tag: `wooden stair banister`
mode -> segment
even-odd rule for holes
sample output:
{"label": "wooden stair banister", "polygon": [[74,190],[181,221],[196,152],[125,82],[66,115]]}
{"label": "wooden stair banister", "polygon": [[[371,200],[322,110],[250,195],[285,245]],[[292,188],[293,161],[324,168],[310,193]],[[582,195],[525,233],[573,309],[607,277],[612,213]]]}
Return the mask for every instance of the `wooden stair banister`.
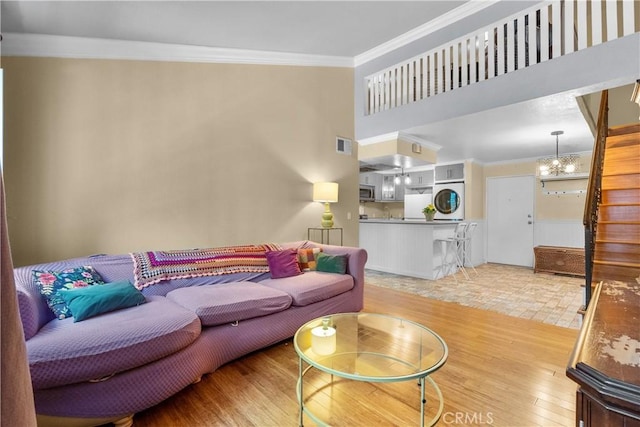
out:
{"label": "wooden stair banister", "polygon": [[608,89],[602,92],[598,116],[597,126],[597,130],[592,157],[584,212],[583,223],[585,231],[585,309],[588,305],[591,298],[591,290],[593,267],[593,257],[595,249],[595,240],[597,224],[598,205],[600,201],[602,177],[606,139],[608,135]]}
{"label": "wooden stair banister", "polygon": [[609,106],[608,93],[604,90],[601,100],[596,137],[592,158],[583,222],[585,229],[585,310],[591,300],[592,286],[601,281],[619,281],[633,283],[640,279],[640,122],[610,127],[608,122]]}

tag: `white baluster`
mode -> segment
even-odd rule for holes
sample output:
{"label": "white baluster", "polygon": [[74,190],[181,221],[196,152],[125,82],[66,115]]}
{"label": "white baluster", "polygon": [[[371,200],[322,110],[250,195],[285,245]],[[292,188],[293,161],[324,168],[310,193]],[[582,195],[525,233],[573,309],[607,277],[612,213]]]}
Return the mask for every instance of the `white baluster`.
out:
{"label": "white baluster", "polygon": [[407,64],[405,64],[401,67],[402,83],[402,105],[407,104],[408,100],[408,68]]}
{"label": "white baluster", "polygon": [[617,5],[617,0],[606,0],[606,27],[607,41],[613,40],[617,38],[618,30]]}
{"label": "white baluster", "polygon": [[564,56],[575,51],[574,35],[575,33],[574,12],[574,8],[575,4],[574,0],[565,0],[564,7],[565,16],[564,23],[564,35],[565,39],[564,48]]}
{"label": "white baluster", "polygon": [[515,39],[514,20],[510,19],[507,23],[507,28],[505,36],[506,59],[507,72],[511,72],[515,70],[515,54],[514,49],[515,43]]}
{"label": "white baluster", "polygon": [[369,78],[367,81],[367,97],[368,95],[367,104],[367,115],[368,115],[372,114],[373,110],[373,103],[372,84],[372,80]]}
{"label": "white baluster", "polygon": [[551,20],[552,30],[552,57],[556,58],[562,55],[561,44],[562,46],[562,30],[561,7],[561,1],[554,1],[551,6],[552,10]]}
{"label": "white baluster", "polygon": [[420,70],[422,90],[420,92],[420,99],[427,99],[427,83],[428,85],[427,65],[429,58],[427,54],[420,59]]}
{"label": "white baluster", "polygon": [[581,50],[587,47],[587,1],[577,1],[577,7],[576,28],[578,36],[578,46],[577,50]]}
{"label": "white baluster", "polygon": [[528,61],[529,66],[533,65],[537,63],[537,39],[538,35],[537,34],[536,13],[535,11],[528,14],[528,25],[527,29],[528,31],[528,51],[527,53],[528,57]]}
{"label": "white baluster", "polygon": [[453,88],[456,89],[459,87],[459,76],[460,68],[459,70],[460,60],[459,62],[460,54],[460,44],[457,40],[452,47],[452,78]]}
{"label": "white baluster", "polygon": [[434,71],[434,69],[435,53],[431,53],[433,54],[428,55],[428,88],[429,86],[428,95],[430,97],[435,95],[436,81]]}
{"label": "white baluster", "polygon": [[408,102],[410,103],[414,102],[415,98],[415,79],[414,81],[415,75],[415,63],[416,62],[412,61],[407,64],[408,70]]}
{"label": "white baluster", "polygon": [[623,12],[622,14],[623,18],[623,36],[626,36],[630,34],[634,33],[634,5],[636,2],[632,0],[622,0]]}
{"label": "white baluster", "polygon": [[487,49],[489,34],[488,30],[484,30],[478,37],[478,58],[479,64],[478,77],[478,81],[482,81],[485,80],[487,69],[487,63],[488,59],[487,57],[488,53]]}
{"label": "white baluster", "polygon": [[451,52],[450,54],[451,46],[446,46],[444,54],[444,60],[443,91],[444,92],[451,90],[451,86],[450,82],[451,76]]}
{"label": "white baluster", "polygon": [[495,59],[496,51],[495,53],[496,48],[495,39],[495,28],[489,28],[488,37],[488,43],[487,47],[488,53],[488,79],[495,77]]}
{"label": "white baluster", "polygon": [[525,68],[526,62],[526,56],[525,33],[525,16],[520,16],[517,21],[517,69],[521,69]]}
{"label": "white baluster", "polygon": [[592,47],[602,43],[602,5],[601,0],[591,0],[591,18],[592,40]]}
{"label": "white baluster", "polygon": [[478,48],[478,34],[473,35],[470,41],[470,83],[472,84],[476,82],[478,73],[478,68],[482,69],[479,65]]}
{"label": "white baluster", "polygon": [[502,75],[505,71],[505,42],[504,25],[500,24],[497,28],[497,75]]}
{"label": "white baluster", "polygon": [[540,61],[543,62],[547,61],[549,58],[549,21],[548,6],[544,5],[540,10]]}
{"label": "white baluster", "polygon": [[468,68],[469,60],[469,38],[464,38],[461,43],[461,67],[462,71],[461,76],[461,86],[463,87],[467,85],[469,81],[469,66]]}

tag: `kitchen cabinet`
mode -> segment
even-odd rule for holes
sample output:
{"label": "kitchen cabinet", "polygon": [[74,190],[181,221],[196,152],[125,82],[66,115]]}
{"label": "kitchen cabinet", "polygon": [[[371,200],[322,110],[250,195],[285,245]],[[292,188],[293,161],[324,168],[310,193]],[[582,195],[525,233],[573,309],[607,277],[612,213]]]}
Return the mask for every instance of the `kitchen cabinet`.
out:
{"label": "kitchen cabinet", "polygon": [[408,189],[423,189],[428,188],[433,186],[434,182],[434,170],[428,170],[424,171],[412,172],[410,174],[411,179],[411,183],[405,187]]}
{"label": "kitchen cabinet", "polygon": [[464,181],[464,163],[457,163],[459,164],[436,165],[434,171],[435,169],[435,182],[439,182]]}
{"label": "kitchen cabinet", "polygon": [[382,199],[383,176],[381,174],[374,172],[361,172],[359,178],[360,184],[367,185],[373,185],[375,188],[375,201],[381,201]]}
{"label": "kitchen cabinet", "polygon": [[393,175],[383,175],[382,186],[382,190],[381,201],[396,201],[396,186]]}
{"label": "kitchen cabinet", "polygon": [[405,185],[402,181],[398,184],[395,183],[395,175],[383,175],[382,190],[382,196],[381,201],[391,202],[396,201],[404,201]]}
{"label": "kitchen cabinet", "polygon": [[376,175],[380,175],[373,172],[364,172],[359,174],[359,183],[365,185],[374,185],[375,174]]}
{"label": "kitchen cabinet", "polygon": [[359,246],[367,251],[368,255],[367,268],[378,271],[432,280],[436,280],[441,274],[444,255],[442,246],[435,240],[450,237],[456,226],[454,222],[427,222],[423,219],[414,221],[390,220],[361,220],[359,224]]}

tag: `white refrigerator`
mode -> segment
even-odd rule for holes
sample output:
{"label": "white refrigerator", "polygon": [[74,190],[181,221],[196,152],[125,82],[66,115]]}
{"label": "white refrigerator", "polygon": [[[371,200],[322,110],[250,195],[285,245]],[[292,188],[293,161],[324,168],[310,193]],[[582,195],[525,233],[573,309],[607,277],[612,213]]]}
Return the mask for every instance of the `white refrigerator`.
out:
{"label": "white refrigerator", "polygon": [[405,194],[404,199],[404,218],[408,220],[413,219],[424,219],[424,215],[422,212],[423,208],[432,203],[432,193],[427,193],[425,194]]}

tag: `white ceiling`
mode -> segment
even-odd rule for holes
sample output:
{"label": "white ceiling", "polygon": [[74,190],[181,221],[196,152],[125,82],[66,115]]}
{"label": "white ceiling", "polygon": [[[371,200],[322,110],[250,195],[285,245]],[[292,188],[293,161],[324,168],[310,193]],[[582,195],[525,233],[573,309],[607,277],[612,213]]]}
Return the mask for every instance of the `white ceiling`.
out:
{"label": "white ceiling", "polygon": [[[40,34],[165,43],[354,58],[382,44],[441,16],[467,2],[449,1],[55,1],[1,1],[1,30],[5,33]],[[593,143],[593,137],[573,97],[569,95],[559,95],[414,128],[398,130],[442,146],[438,156],[439,161],[451,161],[472,158],[486,163],[548,155],[555,152],[555,139],[549,133],[555,130],[565,130],[560,142],[560,152],[590,151]]]}
{"label": "white ceiling", "polygon": [[139,41],[322,55],[353,57],[407,32],[463,4],[467,1],[210,1],[29,1],[2,1],[2,31],[7,32],[43,34]]}

